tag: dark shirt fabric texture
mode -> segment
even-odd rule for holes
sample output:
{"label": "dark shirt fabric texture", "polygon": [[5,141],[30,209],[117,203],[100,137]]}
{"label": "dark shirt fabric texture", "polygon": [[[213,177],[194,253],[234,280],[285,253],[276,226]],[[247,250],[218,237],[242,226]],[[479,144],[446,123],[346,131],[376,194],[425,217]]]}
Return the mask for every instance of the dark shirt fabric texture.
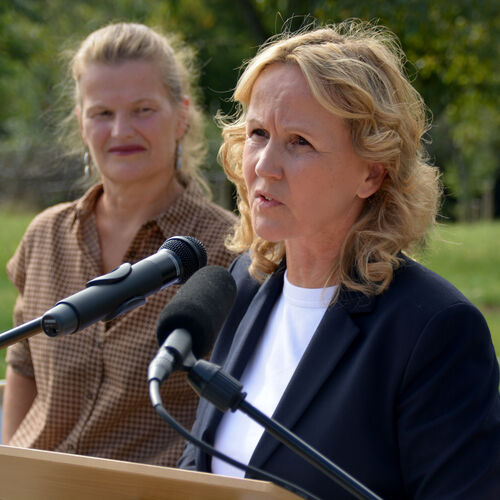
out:
{"label": "dark shirt fabric texture", "polygon": [[[500,498],[500,422],[499,369],[487,324],[478,310],[450,283],[406,256],[404,265],[397,270],[389,289],[379,296],[367,297],[359,293],[342,291],[336,304],[329,307],[304,354],[273,415],[275,419],[384,499],[495,500]],[[238,379],[252,355],[283,286],[284,264],[260,286],[248,273],[249,257],[243,254],[230,267],[239,289],[236,304],[221,331],[210,359]],[[264,431],[249,463],[294,483],[323,499],[350,500],[353,496]],[[223,414],[207,401],[201,399],[193,431],[195,436],[212,444]],[[188,442],[179,464],[181,468],[211,472],[211,457]]]}
{"label": "dark shirt fabric texture", "polygon": [[[156,323],[161,310],[180,287],[176,284],[150,296],[145,304],[109,322],[100,321],[75,334],[52,338],[41,332],[8,348],[7,361],[14,370],[27,377],[35,377],[38,392],[32,406],[9,443],[17,446],[174,467],[182,451],[184,442],[154,411],[148,396],[147,368],[157,351]],[[97,201],[103,190],[102,185],[95,185],[79,200],[54,206],[35,217],[26,232],[15,254],[7,266],[9,277],[19,291],[14,313],[14,323],[19,325],[42,315],[58,301],[84,288],[87,281],[102,274],[100,249],[94,210]],[[208,263],[228,267],[235,256],[224,248],[224,239],[236,221],[234,215],[206,199],[197,184],[190,182],[181,195],[165,212],[142,225],[124,257],[124,262],[134,263],[155,253],[167,238],[178,235],[197,237],[207,249]],[[162,387],[162,396],[168,411],[185,426],[191,427],[199,399],[186,382],[184,372],[175,372]]]}

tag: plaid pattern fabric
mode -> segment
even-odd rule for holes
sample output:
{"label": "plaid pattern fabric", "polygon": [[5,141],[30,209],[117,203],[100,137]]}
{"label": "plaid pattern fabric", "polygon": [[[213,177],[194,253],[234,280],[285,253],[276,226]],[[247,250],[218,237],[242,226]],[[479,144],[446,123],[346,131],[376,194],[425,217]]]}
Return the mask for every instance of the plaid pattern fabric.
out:
{"label": "plaid pattern fabric", "polygon": [[[18,373],[35,377],[38,394],[31,408],[10,442],[11,445],[168,466],[174,466],[183,449],[183,440],[156,413],[150,403],[147,384],[147,368],[158,349],[156,337],[156,322],[160,312],[179,287],[172,286],[149,297],[146,304],[108,323],[99,322],[73,335],[51,338],[41,333],[8,348],[7,361]],[[82,289],[88,280],[101,274],[99,241],[93,210],[103,187],[99,185],[90,189],[80,200],[51,207],[36,217],[28,229],[14,256],[7,265],[8,275],[19,291],[14,313],[15,325],[20,324],[40,316],[58,301]],[[206,200],[197,185],[190,183],[180,198],[163,214],[141,226],[123,261],[134,263],[156,252],[166,238],[176,235],[192,235],[204,243],[208,255],[208,263],[228,267],[234,256],[225,249],[223,242],[235,221],[234,215]],[[188,430],[194,421],[198,398],[185,379],[185,373],[176,372],[163,385],[162,397],[167,409]]]}

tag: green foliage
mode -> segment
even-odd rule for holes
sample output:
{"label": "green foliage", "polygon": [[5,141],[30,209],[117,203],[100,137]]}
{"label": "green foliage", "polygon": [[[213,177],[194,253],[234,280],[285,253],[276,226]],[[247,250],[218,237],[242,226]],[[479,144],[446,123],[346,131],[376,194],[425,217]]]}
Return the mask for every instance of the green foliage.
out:
{"label": "green foliage", "polygon": [[481,222],[472,224],[442,224],[434,233],[431,239],[431,243],[421,259],[424,264],[436,271],[455,285],[475,304],[485,308],[500,307],[500,255],[498,243],[500,239],[500,222]]}
{"label": "green foliage", "polygon": [[[483,203],[480,211],[476,200],[491,197],[495,183],[499,178],[500,74],[497,70],[500,53],[500,10],[495,0],[392,0],[374,2],[370,0],[174,0],[116,0],[112,2],[93,0],[72,0],[71,7],[63,0],[6,0],[0,4],[0,94],[3,98],[0,110],[0,152],[22,151],[26,164],[39,157],[39,147],[56,152],[54,124],[59,118],[57,112],[65,102],[60,100],[67,69],[59,56],[62,50],[75,47],[88,33],[109,22],[122,21],[142,22],[165,30],[177,32],[198,51],[204,107],[211,118],[219,108],[230,113],[229,98],[237,80],[242,62],[252,56],[261,42],[284,28],[296,29],[315,20],[322,23],[354,18],[377,21],[385,25],[399,37],[408,58],[407,70],[432,112],[435,126],[431,132],[431,153],[443,171],[449,199],[458,203],[457,211],[450,202],[445,207],[447,214],[464,219],[473,218],[475,214],[491,216],[491,204]],[[217,170],[215,158],[218,140],[211,143],[210,164]]]}
{"label": "green foliage", "polygon": [[449,137],[452,147],[452,155],[444,161],[445,171],[445,182],[449,189],[454,192],[460,201],[458,217],[462,219],[468,219],[473,209],[473,200],[490,192],[495,183],[498,173],[498,151],[500,144],[498,133],[500,126],[500,114],[496,108],[496,104],[485,101],[484,96],[477,91],[472,91],[459,97],[456,102],[449,105],[441,117],[441,122],[448,130]]}
{"label": "green foliage", "polygon": [[[12,328],[12,317],[15,300],[17,294],[15,288],[10,282],[7,277],[6,270],[6,264],[8,260],[13,254],[19,242],[34,214],[30,212],[21,211],[10,208],[0,210],[0,226],[2,229],[0,235],[0,332],[4,332]],[[3,379],[5,375],[5,349],[0,351],[0,379]]]}
{"label": "green foliage", "polygon": [[471,224],[444,224],[435,231],[427,250],[421,259],[422,263],[442,276],[455,285],[470,300],[480,309],[488,322],[497,354],[500,358],[500,253],[497,248],[500,240],[500,222],[482,222]]}
{"label": "green foliage", "polygon": [[[0,109],[0,135],[4,141],[20,145],[33,141],[43,144],[51,128],[47,127],[46,114],[53,107],[65,69],[58,56],[62,49],[75,46],[88,33],[106,23],[121,20],[143,22],[164,29],[180,32],[198,51],[202,69],[201,77],[207,111],[211,114],[221,107],[228,108],[224,100],[228,98],[236,81],[241,62],[254,54],[257,46],[269,36],[281,30],[284,24],[294,29],[315,19],[321,22],[335,22],[352,17],[379,21],[398,35],[411,63],[408,69],[440,124],[442,115],[449,131],[447,149],[456,149],[459,157],[464,155],[468,170],[472,170],[470,148],[476,153],[495,143],[491,133],[483,135],[491,121],[498,123],[500,78],[496,70],[499,58],[500,9],[493,0],[458,0],[452,3],[441,0],[395,0],[383,2],[339,0],[155,0],[116,0],[110,3],[91,0],[72,0],[70,9],[65,1],[7,0],[0,8],[0,89],[6,105]],[[483,139],[477,144],[464,124]],[[490,184],[492,168],[488,167],[486,175]],[[448,162],[447,167],[456,169],[456,163]],[[470,140],[461,140],[465,133]]]}

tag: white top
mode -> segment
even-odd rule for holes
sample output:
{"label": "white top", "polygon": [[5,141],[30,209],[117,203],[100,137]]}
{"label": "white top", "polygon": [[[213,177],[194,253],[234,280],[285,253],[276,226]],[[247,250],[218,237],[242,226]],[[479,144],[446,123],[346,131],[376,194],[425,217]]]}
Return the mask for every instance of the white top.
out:
{"label": "white top", "polygon": [[[272,416],[297,366],[335,293],[336,287],[314,289],[297,287],[289,283],[285,272],[283,292],[271,312],[267,325],[254,353],[245,369],[241,378],[243,389],[247,394],[246,400],[268,416]],[[217,430],[214,444],[216,449],[247,465],[265,429],[238,410],[233,413],[229,411],[225,413]],[[245,472],[214,457],[212,461],[212,472],[223,475],[243,477]]]}

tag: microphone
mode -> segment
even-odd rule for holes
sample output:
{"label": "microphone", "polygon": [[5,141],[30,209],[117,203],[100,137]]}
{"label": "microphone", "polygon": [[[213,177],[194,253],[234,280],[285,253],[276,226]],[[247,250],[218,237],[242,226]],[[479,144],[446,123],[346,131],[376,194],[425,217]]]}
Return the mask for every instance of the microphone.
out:
{"label": "microphone", "polygon": [[159,317],[157,325],[157,332],[158,342],[161,346],[156,356],[149,365],[148,374],[149,383],[155,379],[161,383],[175,370],[181,368],[187,369],[194,364],[198,358],[202,358],[208,354],[222,325],[230,311],[234,302],[236,294],[236,285],[232,276],[227,270],[219,266],[208,266],[195,273],[164,308]]}
{"label": "microphone", "polygon": [[145,303],[147,297],[170,285],[183,283],[200,268],[206,265],[207,258],[205,249],[201,242],[191,236],[175,236],[166,240],[156,253],[134,264],[124,263],[111,272],[89,281],[84,289],[60,301],[41,317],[41,328],[50,337],[74,333],[100,320],[109,321],[124,313]]}

